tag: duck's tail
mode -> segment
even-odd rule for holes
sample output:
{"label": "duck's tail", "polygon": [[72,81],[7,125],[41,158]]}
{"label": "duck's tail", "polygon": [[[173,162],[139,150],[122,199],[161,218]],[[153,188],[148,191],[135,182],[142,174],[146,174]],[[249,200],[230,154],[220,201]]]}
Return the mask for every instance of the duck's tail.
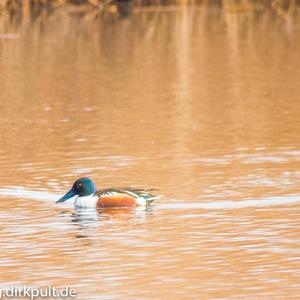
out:
{"label": "duck's tail", "polygon": [[147,194],[149,195],[142,197],[145,199],[146,203],[147,206],[151,204],[153,201],[162,197],[161,195],[157,195]]}
{"label": "duck's tail", "polygon": [[144,205],[148,206],[149,205],[155,200],[161,198],[161,195],[155,195],[149,192],[155,191],[154,190],[154,189],[149,190],[143,189],[125,189],[127,190],[123,190],[127,193],[136,198],[138,204],[140,205]]}

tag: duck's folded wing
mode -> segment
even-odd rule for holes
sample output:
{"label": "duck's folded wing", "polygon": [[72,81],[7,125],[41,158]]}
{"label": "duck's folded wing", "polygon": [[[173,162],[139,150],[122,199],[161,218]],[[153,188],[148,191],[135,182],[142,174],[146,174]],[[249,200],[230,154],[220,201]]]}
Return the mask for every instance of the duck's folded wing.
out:
{"label": "duck's folded wing", "polygon": [[152,192],[156,190],[154,189],[145,189],[125,188],[117,189],[113,188],[109,188],[111,189],[106,189],[98,191],[97,193],[99,196],[106,195],[114,195],[125,194],[135,198],[143,198],[147,201],[153,200],[160,197],[159,195],[155,195],[150,192]]}
{"label": "duck's folded wing", "polygon": [[125,206],[132,207],[138,205],[149,205],[151,202],[160,197],[159,195],[154,195],[149,192],[154,190],[152,188],[151,190],[141,189],[128,188],[116,189],[111,188],[107,189],[96,192],[100,199],[99,205],[102,207],[106,207],[108,205],[110,207],[118,205],[119,206]]}

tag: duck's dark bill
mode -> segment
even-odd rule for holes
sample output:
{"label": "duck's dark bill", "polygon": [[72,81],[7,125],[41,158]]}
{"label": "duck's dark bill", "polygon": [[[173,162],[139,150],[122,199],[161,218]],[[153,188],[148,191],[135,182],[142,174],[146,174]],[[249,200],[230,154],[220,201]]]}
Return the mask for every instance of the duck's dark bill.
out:
{"label": "duck's dark bill", "polygon": [[56,203],[63,202],[75,196],[76,194],[73,190],[72,188],[71,190],[64,195],[64,196],[57,201],[56,202]]}

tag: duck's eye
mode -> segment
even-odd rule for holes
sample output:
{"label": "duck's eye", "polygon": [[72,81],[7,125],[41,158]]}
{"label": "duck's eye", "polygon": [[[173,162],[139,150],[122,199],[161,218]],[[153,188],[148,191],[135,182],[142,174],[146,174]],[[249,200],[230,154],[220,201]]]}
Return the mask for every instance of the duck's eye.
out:
{"label": "duck's eye", "polygon": [[82,185],[81,181],[79,184],[78,182],[78,186],[82,186]]}

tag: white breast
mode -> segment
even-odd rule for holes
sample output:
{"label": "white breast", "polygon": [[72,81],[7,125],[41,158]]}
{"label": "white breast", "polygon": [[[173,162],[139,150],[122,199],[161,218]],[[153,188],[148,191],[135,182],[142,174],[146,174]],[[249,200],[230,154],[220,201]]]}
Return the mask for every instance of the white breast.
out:
{"label": "white breast", "polygon": [[84,208],[96,208],[97,206],[98,196],[92,195],[88,195],[90,196],[86,196],[82,197],[78,196],[75,201],[75,207]]}

